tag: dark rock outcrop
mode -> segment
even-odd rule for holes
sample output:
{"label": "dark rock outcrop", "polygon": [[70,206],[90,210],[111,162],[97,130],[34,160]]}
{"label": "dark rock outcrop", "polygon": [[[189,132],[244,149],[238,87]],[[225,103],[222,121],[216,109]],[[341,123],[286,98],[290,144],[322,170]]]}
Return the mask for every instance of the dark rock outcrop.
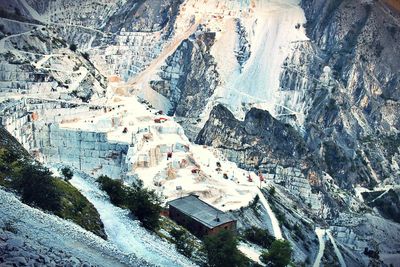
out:
{"label": "dark rock outcrop", "polygon": [[239,19],[237,19],[236,22],[236,30],[238,37],[237,46],[235,50],[235,54],[238,62],[241,68],[242,69],[244,65],[250,57],[251,53],[250,48],[252,47],[247,39],[248,38],[246,30]]}
{"label": "dark rock outcrop", "polygon": [[216,70],[216,64],[213,57],[209,52],[214,42],[215,37],[215,33],[209,32],[197,32],[188,39],[184,40],[177,49],[167,60],[160,73],[160,80],[152,81],[151,85],[153,89],[165,96],[171,101],[172,107],[168,112],[179,117],[192,118],[197,118],[204,109],[207,103],[207,99],[211,96],[218,84],[218,74]]}
{"label": "dark rock outcrop", "polygon": [[203,144],[215,147],[225,151],[229,159],[238,163],[241,167],[252,170],[265,168],[267,164],[278,164],[284,166],[296,167],[301,166],[303,170],[311,168],[312,157],[309,153],[305,143],[300,135],[289,125],[285,124],[274,118],[266,111],[253,108],[247,113],[244,121],[238,121],[227,108],[220,104],[213,108],[209,119],[197,137],[196,143]]}
{"label": "dark rock outcrop", "polygon": [[385,191],[363,192],[362,195],[367,205],[373,208],[376,208],[383,217],[390,219],[400,224],[400,191],[398,190],[388,189],[390,190]]}
{"label": "dark rock outcrop", "polygon": [[167,26],[170,33],[173,29],[173,26],[181,1],[167,0],[160,1],[160,0],[139,0],[135,1],[128,1],[115,11],[113,15],[108,18],[103,29],[114,33],[119,31],[123,28],[127,31],[149,32],[158,31]]}

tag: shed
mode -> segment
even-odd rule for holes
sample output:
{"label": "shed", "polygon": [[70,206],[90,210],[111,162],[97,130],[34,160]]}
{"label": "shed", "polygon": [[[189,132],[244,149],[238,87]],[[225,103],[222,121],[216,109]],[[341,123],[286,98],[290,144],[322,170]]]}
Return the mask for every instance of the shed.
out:
{"label": "shed", "polygon": [[224,229],[227,230],[236,231],[236,220],[232,219],[228,214],[199,199],[199,197],[195,195],[188,195],[168,202],[169,208],[169,215],[172,220],[188,229],[192,233],[200,238],[206,235],[214,235]]}

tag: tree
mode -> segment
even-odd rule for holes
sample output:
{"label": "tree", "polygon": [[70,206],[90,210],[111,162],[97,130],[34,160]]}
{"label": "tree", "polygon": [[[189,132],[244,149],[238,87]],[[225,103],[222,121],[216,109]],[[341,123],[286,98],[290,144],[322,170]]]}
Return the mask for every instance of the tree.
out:
{"label": "tree", "polygon": [[114,180],[104,175],[102,175],[98,177],[97,181],[100,185],[100,189],[106,192],[110,198],[111,203],[119,207],[124,206],[127,198],[127,193],[122,181],[120,180]]}
{"label": "tree", "polygon": [[250,228],[245,230],[243,234],[245,239],[258,245],[264,248],[269,248],[275,240],[275,239],[276,238],[269,234],[268,230],[262,229],[254,226]]}
{"label": "tree", "polygon": [[128,192],[128,197],[127,206],[130,210],[142,223],[144,227],[150,230],[156,230],[159,226],[159,221],[161,209],[161,201],[156,194],[154,190],[149,190],[144,187],[142,181],[136,182],[138,183],[133,183],[131,187]]}
{"label": "tree", "polygon": [[111,203],[122,208],[128,208],[141,222],[144,227],[150,230],[156,230],[159,226],[159,220],[161,209],[161,201],[154,190],[149,190],[143,187],[143,183],[140,181],[132,185],[132,187],[125,186],[121,180],[115,180],[103,175],[97,179],[101,189],[105,191],[109,195]]}
{"label": "tree", "polygon": [[204,249],[207,254],[208,262],[209,266],[214,267],[235,267],[246,266],[248,262],[246,258],[241,254],[237,248],[237,244],[238,242],[236,237],[232,231],[224,230],[215,235],[205,237],[203,244],[204,245]]}
{"label": "tree", "polygon": [[32,204],[43,209],[54,212],[58,212],[61,208],[61,193],[57,188],[52,178],[51,173],[48,169],[39,166],[31,165],[25,165],[16,173],[16,177],[13,181],[13,186],[21,195],[22,201],[28,204]]}
{"label": "tree", "polygon": [[6,149],[4,148],[0,148],[0,177],[2,173],[3,174],[10,174],[10,173],[12,170],[12,166],[17,164],[18,158],[18,157],[17,153],[14,152]]}
{"label": "tree", "polygon": [[71,169],[67,167],[63,167],[61,170],[62,175],[63,175],[65,180],[67,181],[72,179],[73,175],[73,173]]}
{"label": "tree", "polygon": [[271,188],[269,190],[270,195],[274,196],[276,192],[276,190],[274,186],[271,186]]}
{"label": "tree", "polygon": [[292,251],[290,243],[286,240],[275,240],[272,244],[270,249],[262,254],[260,258],[263,263],[268,264],[272,264],[272,266],[280,267],[284,267],[288,265],[290,263],[291,259]]}
{"label": "tree", "polygon": [[73,43],[72,45],[71,43],[69,47],[71,51],[75,52],[77,49],[77,45]]}
{"label": "tree", "polygon": [[177,251],[184,255],[188,257],[191,257],[194,250],[194,246],[190,243],[190,239],[188,234],[184,231],[179,229],[174,229],[176,228],[172,229],[170,233],[173,238],[174,238]]}

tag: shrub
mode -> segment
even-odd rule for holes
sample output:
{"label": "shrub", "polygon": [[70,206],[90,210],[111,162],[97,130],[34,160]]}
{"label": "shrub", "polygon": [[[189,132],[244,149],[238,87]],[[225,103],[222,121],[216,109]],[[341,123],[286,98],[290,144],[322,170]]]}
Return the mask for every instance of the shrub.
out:
{"label": "shrub", "polygon": [[98,177],[97,181],[100,185],[100,189],[106,192],[110,198],[111,203],[117,206],[124,206],[126,202],[127,197],[127,193],[124,186],[122,181],[120,180],[114,180],[106,176],[103,175]]}
{"label": "shrub", "polygon": [[106,176],[101,176],[96,180],[100,184],[100,188],[106,192],[109,195],[111,203],[122,208],[128,208],[137,218],[142,223],[144,227],[150,230],[156,230],[159,226],[159,221],[161,209],[161,202],[154,190],[149,190],[143,187],[143,183],[141,181],[131,187],[125,186],[121,180],[114,180]]}
{"label": "shrub", "polygon": [[271,188],[269,190],[270,195],[273,196],[275,195],[276,191],[275,187],[273,186],[271,186]]}
{"label": "shrub", "polygon": [[191,257],[193,252],[195,248],[194,247],[191,243],[189,235],[183,230],[178,229],[174,228],[175,229],[172,229],[170,233],[173,238],[174,238],[177,251],[186,256],[187,257]]}
{"label": "shrub", "polygon": [[52,212],[56,212],[60,211],[61,207],[61,192],[59,192],[52,178],[51,173],[48,169],[39,166],[31,165],[25,165],[15,173],[15,177],[12,183],[13,188],[17,190],[21,195],[22,201],[28,204],[33,205]]}
{"label": "shrub", "polygon": [[203,244],[204,244],[204,249],[207,254],[208,265],[212,267],[231,267],[248,266],[248,259],[241,254],[237,248],[237,244],[238,242],[236,237],[231,231],[223,230],[216,235],[210,236],[205,237]]}
{"label": "shrub", "polygon": [[262,262],[268,265],[268,264],[272,264],[272,266],[280,267],[284,267],[288,265],[291,261],[292,251],[290,243],[286,240],[275,240],[272,244],[270,249],[266,252],[263,252],[260,258]]}
{"label": "shrub", "polygon": [[62,180],[52,176],[52,174],[49,170],[33,160],[22,146],[17,143],[9,134],[0,128],[0,185],[10,189],[15,190],[17,194],[21,196],[21,201],[27,204],[50,212],[62,218],[71,220],[77,224],[101,237],[106,238],[102,223],[101,224],[100,216],[94,206],[75,188],[70,184]]}
{"label": "shrub", "polygon": [[73,175],[73,173],[71,169],[67,167],[63,167],[61,170],[62,175],[63,175],[65,180],[67,181],[72,179]]}
{"label": "shrub", "polygon": [[127,205],[129,209],[142,223],[144,227],[150,230],[156,230],[159,226],[159,220],[161,209],[161,202],[159,198],[156,194],[154,190],[149,190],[143,187],[143,183],[140,181],[136,184],[134,183],[129,191]]}
{"label": "shrub", "polygon": [[77,48],[77,45],[75,44],[70,44],[69,48],[70,48],[71,51],[76,52]]}
{"label": "shrub", "polygon": [[269,234],[268,230],[262,229],[254,226],[250,228],[245,230],[243,235],[245,239],[260,246],[264,248],[269,248],[275,240],[275,239],[276,238]]}
{"label": "shrub", "polygon": [[256,195],[253,200],[249,205],[250,207],[254,212],[257,217],[259,217],[259,215],[260,215],[258,210],[257,207],[257,206],[259,202],[259,197],[260,196]]}
{"label": "shrub", "polygon": [[83,52],[85,53],[82,53],[82,57],[87,60],[89,61],[89,54],[87,52]]}

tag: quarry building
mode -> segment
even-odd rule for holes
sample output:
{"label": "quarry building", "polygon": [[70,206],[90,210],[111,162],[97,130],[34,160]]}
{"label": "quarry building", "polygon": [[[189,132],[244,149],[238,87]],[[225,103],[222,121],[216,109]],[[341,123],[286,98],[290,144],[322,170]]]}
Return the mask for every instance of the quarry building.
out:
{"label": "quarry building", "polygon": [[226,213],[201,200],[197,195],[189,195],[168,202],[169,210],[169,215],[171,219],[188,229],[190,232],[199,237],[203,237],[207,235],[214,235],[223,230],[227,230],[236,231],[236,220],[233,219]]}

